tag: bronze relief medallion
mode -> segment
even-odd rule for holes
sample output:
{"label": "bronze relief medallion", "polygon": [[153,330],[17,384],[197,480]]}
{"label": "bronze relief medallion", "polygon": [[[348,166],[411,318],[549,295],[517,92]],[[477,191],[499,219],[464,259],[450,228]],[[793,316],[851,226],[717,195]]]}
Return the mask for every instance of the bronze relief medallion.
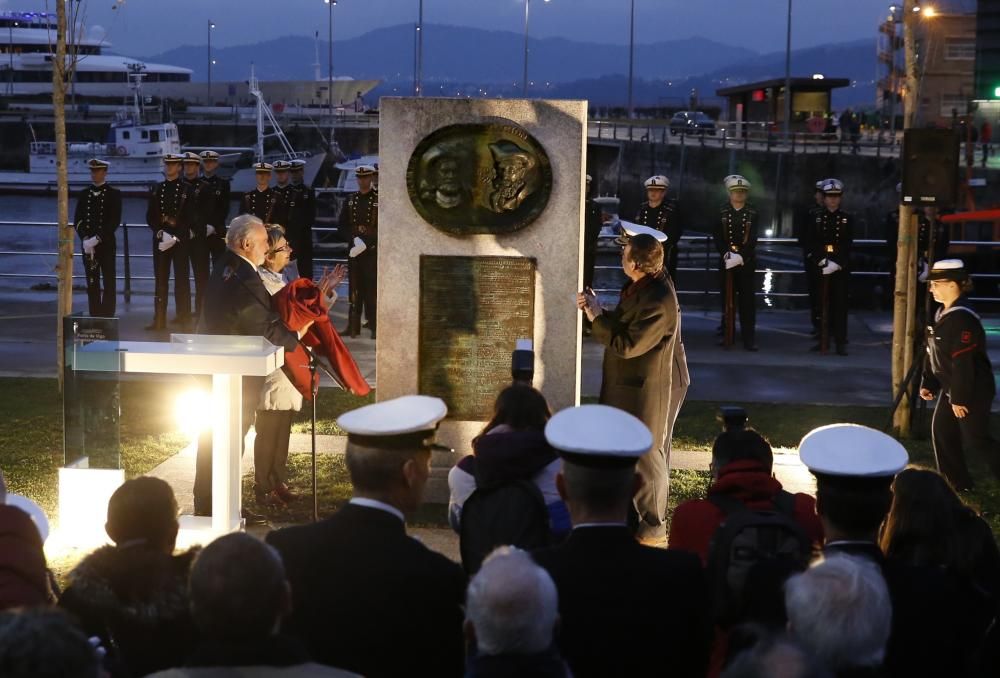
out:
{"label": "bronze relief medallion", "polygon": [[526,130],[513,123],[491,122],[451,125],[438,129],[423,139],[414,150],[407,167],[407,189],[413,205],[422,218],[438,229],[454,235],[514,233],[532,223],[544,210],[551,194],[552,174],[549,158],[540,144]]}

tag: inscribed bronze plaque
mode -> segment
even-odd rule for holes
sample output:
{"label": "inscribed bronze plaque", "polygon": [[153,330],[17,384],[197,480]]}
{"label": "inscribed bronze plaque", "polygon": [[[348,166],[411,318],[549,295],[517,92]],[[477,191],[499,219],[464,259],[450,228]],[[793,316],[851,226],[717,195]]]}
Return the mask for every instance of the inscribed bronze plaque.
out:
{"label": "inscribed bronze plaque", "polygon": [[548,156],[540,144],[524,129],[513,123],[497,122],[453,125],[440,128],[420,141],[410,159],[407,168],[407,188],[412,203],[421,217],[438,229],[456,235],[514,232],[532,223],[545,209],[551,193],[552,173]]}
{"label": "inscribed bronze plaque", "polygon": [[533,339],[535,259],[519,257],[487,256],[476,257],[423,255],[420,259],[420,309],[418,371],[419,394],[441,397],[447,404],[450,418],[458,420],[485,421],[492,416],[495,399],[501,389],[511,382],[511,355],[518,339]]}

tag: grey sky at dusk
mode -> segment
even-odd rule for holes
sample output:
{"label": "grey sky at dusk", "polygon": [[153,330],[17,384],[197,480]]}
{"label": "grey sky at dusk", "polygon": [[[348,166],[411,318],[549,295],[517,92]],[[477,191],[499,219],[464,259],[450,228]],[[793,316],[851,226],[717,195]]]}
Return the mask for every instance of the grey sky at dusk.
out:
{"label": "grey sky at dusk", "polygon": [[[205,45],[207,19],[217,22],[212,41],[220,47],[257,42],[286,35],[309,35],[319,29],[321,39],[327,37],[327,6],[320,0],[124,0],[114,11],[115,0],[85,0],[88,25],[101,25],[118,52],[145,57],[181,45]],[[701,36],[763,52],[784,50],[787,0],[636,0],[636,42],[644,43],[695,36]],[[536,37],[560,37],[575,40],[625,44],[628,40],[628,0],[531,0],[531,36]],[[890,3],[876,0],[793,0],[793,48],[872,37],[874,41],[877,23]],[[520,32],[524,30],[524,0],[424,0],[424,22]],[[418,0],[339,0],[334,12],[334,39],[358,36],[375,28],[416,21]],[[46,0],[0,0],[0,8],[36,12],[45,8]],[[54,6],[54,0],[48,0],[49,12]]]}

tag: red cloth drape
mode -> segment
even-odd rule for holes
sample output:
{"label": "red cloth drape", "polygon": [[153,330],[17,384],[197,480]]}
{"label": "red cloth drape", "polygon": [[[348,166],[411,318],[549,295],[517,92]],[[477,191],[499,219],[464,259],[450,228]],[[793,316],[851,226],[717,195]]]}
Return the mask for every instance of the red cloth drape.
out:
{"label": "red cloth drape", "polygon": [[[333,372],[352,394],[366,396],[371,390],[348,349],[331,323],[320,290],[311,279],[300,278],[291,282],[275,294],[272,299],[275,308],[284,323],[289,329],[297,332],[312,319],[313,324],[301,340],[319,355],[327,359]],[[285,353],[285,370],[292,382],[307,400],[312,400],[312,391],[310,387],[309,360],[305,349],[299,344],[294,351]]]}

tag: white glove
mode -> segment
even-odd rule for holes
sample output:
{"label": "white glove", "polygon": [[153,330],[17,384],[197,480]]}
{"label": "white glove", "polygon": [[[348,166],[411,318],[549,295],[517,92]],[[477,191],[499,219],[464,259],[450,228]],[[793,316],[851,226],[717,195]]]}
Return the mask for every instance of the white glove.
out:
{"label": "white glove", "polygon": [[207,224],[209,225],[206,225],[206,234],[207,236],[211,236],[216,234],[216,230],[211,224]]}
{"label": "white glove", "polygon": [[744,264],[744,260],[740,254],[733,252],[728,252],[723,256],[725,268],[728,270],[738,266],[742,266]]}
{"label": "white glove", "polygon": [[833,261],[828,259],[823,259],[820,263],[821,270],[823,275],[830,275],[842,269],[840,265]]}
{"label": "white glove", "polygon": [[99,242],[99,238],[97,236],[93,236],[83,240],[83,248],[86,254],[90,256],[93,256],[95,252],[96,246]]}
{"label": "white glove", "polygon": [[919,282],[924,283],[927,281],[928,273],[929,273],[928,266],[926,260],[922,259],[918,263],[918,278]]}
{"label": "white glove", "polygon": [[363,241],[359,238],[355,237],[353,241],[353,246],[349,252],[349,257],[354,258],[366,251],[367,247]]}
{"label": "white glove", "polygon": [[160,243],[158,244],[158,248],[162,253],[168,250],[179,242],[179,239],[169,233],[163,232],[162,234]]}
{"label": "white glove", "polygon": [[194,239],[195,235],[194,231],[191,229],[189,229],[189,239]]}

